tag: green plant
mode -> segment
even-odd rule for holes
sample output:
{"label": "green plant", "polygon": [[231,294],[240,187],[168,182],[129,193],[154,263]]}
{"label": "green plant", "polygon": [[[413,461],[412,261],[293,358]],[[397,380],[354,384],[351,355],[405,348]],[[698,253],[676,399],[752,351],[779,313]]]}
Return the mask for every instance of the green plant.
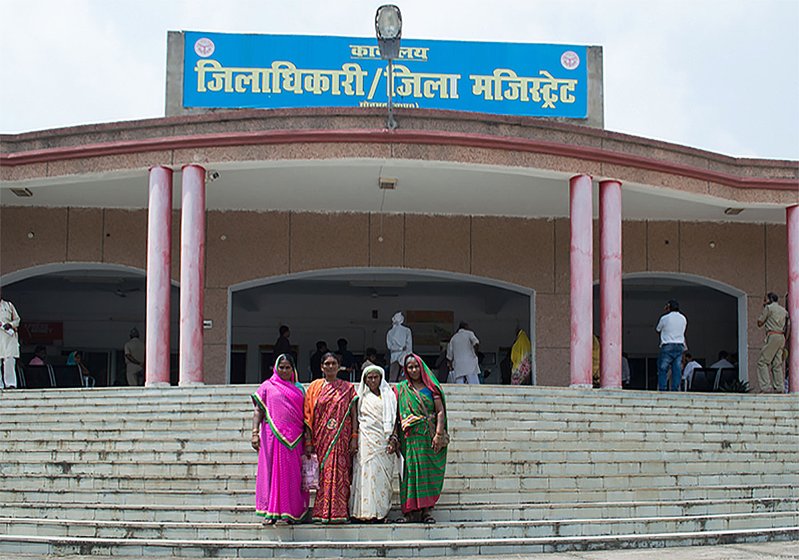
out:
{"label": "green plant", "polygon": [[732,393],[746,393],[750,392],[750,388],[748,382],[737,379],[729,382],[723,383],[719,385],[719,392]]}

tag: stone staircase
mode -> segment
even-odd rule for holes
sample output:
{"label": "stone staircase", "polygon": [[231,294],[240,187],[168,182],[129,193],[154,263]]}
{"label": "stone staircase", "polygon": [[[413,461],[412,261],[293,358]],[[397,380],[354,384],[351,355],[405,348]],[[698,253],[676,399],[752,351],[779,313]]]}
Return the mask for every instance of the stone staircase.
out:
{"label": "stone staircase", "polygon": [[215,386],[186,388],[13,391],[0,393],[0,554],[105,555],[120,557],[306,557],[492,555],[612,548],[654,547],[799,539],[799,399],[791,395],[662,394],[625,391],[449,385],[447,391],[451,440],[444,492],[435,512],[437,525],[261,526],[252,509],[256,456],[249,446],[252,386]]}

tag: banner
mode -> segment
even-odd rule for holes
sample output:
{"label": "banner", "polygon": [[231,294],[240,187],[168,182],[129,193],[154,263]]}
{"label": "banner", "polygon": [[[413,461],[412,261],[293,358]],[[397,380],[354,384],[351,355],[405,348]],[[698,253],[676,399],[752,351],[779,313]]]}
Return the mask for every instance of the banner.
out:
{"label": "banner", "polygon": [[[211,108],[386,107],[389,82],[388,62],[381,59],[376,38],[358,38],[315,36],[251,35],[194,32],[184,32],[183,107]],[[402,39],[400,55],[393,63],[393,102],[395,107],[455,110],[496,114],[544,117],[587,118],[587,46],[474,42]]]}

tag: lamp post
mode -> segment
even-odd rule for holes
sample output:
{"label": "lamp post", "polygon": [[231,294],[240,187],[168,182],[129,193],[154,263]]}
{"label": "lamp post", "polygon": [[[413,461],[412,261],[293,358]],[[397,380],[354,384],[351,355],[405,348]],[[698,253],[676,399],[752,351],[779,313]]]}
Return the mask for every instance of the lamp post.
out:
{"label": "lamp post", "polygon": [[399,56],[402,25],[402,19],[400,9],[395,5],[388,4],[378,7],[375,18],[375,27],[381,58],[388,61],[388,85],[387,89],[388,99],[388,111],[387,126],[389,130],[397,129],[397,123],[393,115],[393,60]]}

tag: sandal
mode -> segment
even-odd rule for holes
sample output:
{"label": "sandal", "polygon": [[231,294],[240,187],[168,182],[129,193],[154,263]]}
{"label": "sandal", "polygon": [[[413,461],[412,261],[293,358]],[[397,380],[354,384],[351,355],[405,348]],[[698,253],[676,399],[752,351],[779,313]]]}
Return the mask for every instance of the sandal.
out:
{"label": "sandal", "polygon": [[264,518],[262,522],[262,525],[267,526],[271,526],[275,524],[275,519]]}
{"label": "sandal", "polygon": [[409,523],[410,521],[407,517],[403,516],[395,520],[395,523],[404,524]]}
{"label": "sandal", "polygon": [[435,524],[436,522],[435,518],[431,515],[431,514],[427,513],[422,516],[422,523],[427,524]]}

